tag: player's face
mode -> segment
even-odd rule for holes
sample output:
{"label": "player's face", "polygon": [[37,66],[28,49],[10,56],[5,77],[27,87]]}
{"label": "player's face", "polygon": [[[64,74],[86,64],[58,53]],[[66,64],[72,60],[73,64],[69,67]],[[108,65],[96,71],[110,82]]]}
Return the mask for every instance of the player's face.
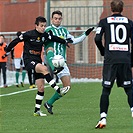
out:
{"label": "player's face", "polygon": [[44,33],[46,26],[46,22],[39,22],[39,24],[35,26],[37,31],[40,33]]}
{"label": "player's face", "polygon": [[57,14],[54,14],[52,19],[51,20],[53,25],[55,25],[57,27],[61,25],[62,20],[62,16]]}

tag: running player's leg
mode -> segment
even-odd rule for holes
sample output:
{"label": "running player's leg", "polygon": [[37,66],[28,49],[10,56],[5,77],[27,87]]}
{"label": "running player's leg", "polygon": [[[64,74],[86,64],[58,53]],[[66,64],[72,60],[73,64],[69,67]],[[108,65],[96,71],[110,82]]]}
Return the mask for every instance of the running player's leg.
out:
{"label": "running player's leg", "polygon": [[2,65],[1,69],[2,67],[3,78],[4,88],[8,87],[6,83],[6,62],[2,62],[1,67]]}
{"label": "running player's leg", "polygon": [[26,71],[24,67],[22,69],[22,77],[21,86],[24,87],[24,83],[26,75]]}
{"label": "running player's leg", "polygon": [[21,86],[24,87],[24,81],[26,76],[26,72],[23,60],[23,58],[21,58],[21,62],[20,62],[22,69],[22,77]]}
{"label": "running player's leg", "polygon": [[56,85],[56,84],[53,78],[51,77],[49,72],[48,71],[47,67],[39,63],[38,63],[35,68],[35,72],[37,73],[41,73],[45,76],[44,77],[46,80],[51,86],[53,88],[57,91],[59,92],[60,91],[60,87]]}
{"label": "running player's leg", "polygon": [[131,87],[127,87],[123,89],[125,90],[125,92],[127,95],[127,99],[129,106],[131,110],[131,115],[133,118],[133,101],[132,92],[132,88]]}
{"label": "running player's leg", "polygon": [[32,69],[27,72],[28,74],[28,76],[29,84],[32,85]]}
{"label": "running player's leg", "polygon": [[19,87],[19,82],[20,68],[21,66],[20,65],[21,59],[19,58],[14,58],[14,62],[15,70],[16,71],[15,74],[16,83],[16,87]]}
{"label": "running player's leg", "polygon": [[[70,80],[70,73],[68,68],[67,65],[63,67],[65,68],[58,74],[57,75],[61,80],[64,88],[65,87],[69,87],[70,90],[70,83],[71,85]],[[55,92],[54,94],[44,105],[47,110],[50,114],[53,114],[52,108],[55,101],[56,101],[62,97],[59,93]]]}
{"label": "running player's leg", "polygon": [[105,65],[104,63],[103,70],[103,79],[102,83],[103,87],[102,93],[100,99],[100,119],[95,127],[96,128],[104,128],[106,125],[106,119],[108,111],[109,103],[109,98],[111,91],[112,86],[113,86],[116,75],[117,70],[117,66],[115,65]]}
{"label": "running player's leg", "polygon": [[52,61],[52,60],[54,56],[54,49],[51,47],[50,46],[47,50],[46,58],[49,65],[53,72],[54,69],[54,67]]}
{"label": "running player's leg", "polygon": [[35,98],[35,105],[34,116],[46,116],[46,114],[43,114],[40,109],[41,107],[42,102],[44,97],[44,79],[42,78],[38,79],[37,78],[36,82],[38,90]]}
{"label": "running player's leg", "polygon": [[56,74],[63,70],[63,67],[57,68],[54,67],[52,61],[52,60],[54,56],[54,49],[51,47],[50,47],[46,50],[47,54],[46,52],[46,57],[47,63],[53,72],[55,74]]}
{"label": "running player's leg", "polygon": [[30,84],[29,88],[31,89],[36,87],[35,84],[35,77],[34,70],[32,69],[27,72],[28,76],[29,84]]}
{"label": "running player's leg", "polygon": [[[121,68],[118,70],[122,69],[121,72],[122,70],[123,74],[119,73],[119,78],[121,81],[121,82],[120,86],[124,86],[125,93],[127,94],[127,99],[129,106],[131,110],[131,115],[133,118],[133,94],[132,90],[133,92],[132,87],[132,73],[130,64],[125,64],[119,67]],[[123,80],[120,78],[123,77]]]}

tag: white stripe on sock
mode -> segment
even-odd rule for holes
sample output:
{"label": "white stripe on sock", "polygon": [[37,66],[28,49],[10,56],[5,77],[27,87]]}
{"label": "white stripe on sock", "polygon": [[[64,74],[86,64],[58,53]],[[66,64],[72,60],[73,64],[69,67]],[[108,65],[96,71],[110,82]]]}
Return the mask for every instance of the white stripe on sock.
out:
{"label": "white stripe on sock", "polygon": [[36,108],[40,108],[42,106],[40,104],[36,104],[35,106]]}
{"label": "white stripe on sock", "polygon": [[44,96],[41,96],[37,94],[36,97],[37,100],[43,100]]}

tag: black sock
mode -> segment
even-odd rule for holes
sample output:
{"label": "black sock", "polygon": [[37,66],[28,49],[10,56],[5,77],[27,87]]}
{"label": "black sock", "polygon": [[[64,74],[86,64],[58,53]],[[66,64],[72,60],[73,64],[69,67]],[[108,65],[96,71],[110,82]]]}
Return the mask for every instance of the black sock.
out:
{"label": "black sock", "polygon": [[44,77],[46,80],[51,86],[53,88],[56,90],[60,89],[59,88],[56,84],[56,82],[55,82],[53,78],[52,80],[52,78],[49,73],[44,76]]}

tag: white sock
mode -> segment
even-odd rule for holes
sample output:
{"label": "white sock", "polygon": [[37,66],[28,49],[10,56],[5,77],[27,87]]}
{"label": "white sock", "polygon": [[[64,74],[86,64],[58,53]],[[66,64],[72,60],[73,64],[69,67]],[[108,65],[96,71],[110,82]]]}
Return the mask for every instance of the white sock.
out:
{"label": "white sock", "polygon": [[105,117],[106,119],[107,115],[105,112],[103,112],[100,114],[101,118]]}
{"label": "white sock", "polygon": [[133,112],[133,106],[131,109],[131,112]]}

